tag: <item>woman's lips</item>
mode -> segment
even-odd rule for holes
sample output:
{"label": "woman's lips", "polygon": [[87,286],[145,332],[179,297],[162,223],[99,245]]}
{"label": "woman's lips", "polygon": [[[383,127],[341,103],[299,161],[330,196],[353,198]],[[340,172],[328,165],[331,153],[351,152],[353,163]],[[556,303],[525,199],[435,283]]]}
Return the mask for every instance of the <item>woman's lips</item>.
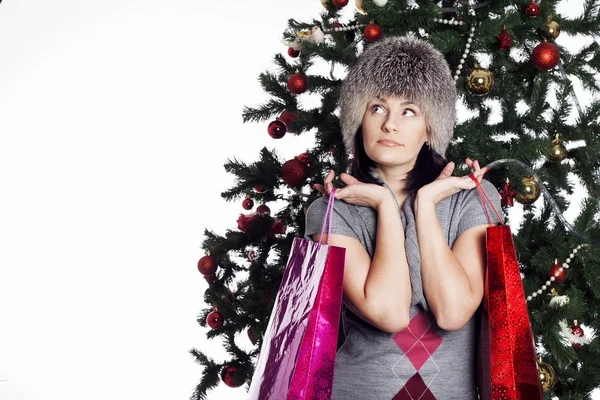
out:
{"label": "woman's lips", "polygon": [[403,146],[403,145],[391,140],[385,139],[381,140],[377,142],[388,147],[394,147]]}

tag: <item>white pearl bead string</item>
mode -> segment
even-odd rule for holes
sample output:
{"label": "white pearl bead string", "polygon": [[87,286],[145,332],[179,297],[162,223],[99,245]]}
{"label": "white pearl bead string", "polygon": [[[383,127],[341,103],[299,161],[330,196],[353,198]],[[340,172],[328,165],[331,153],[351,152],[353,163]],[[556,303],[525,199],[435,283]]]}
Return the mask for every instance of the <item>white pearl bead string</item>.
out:
{"label": "white pearl bead string", "polygon": [[[475,24],[472,24],[470,28],[470,33],[461,59],[456,71],[454,75],[454,81],[458,80],[465,63],[468,55],[470,51],[471,44],[476,30]],[[433,21],[438,22],[443,24],[454,25],[465,25],[464,21],[460,21],[453,18],[451,20],[440,18],[434,18]]]}
{"label": "white pearl bead string", "polygon": [[464,21],[455,20],[453,17],[451,20],[447,20],[442,18],[434,18],[433,21],[435,22],[439,22],[444,24],[457,25],[464,25]]}
{"label": "white pearl bead string", "polygon": [[569,264],[574,257],[577,253],[585,244],[580,244],[575,248],[559,269],[555,272],[554,276],[551,276],[540,289],[528,296],[527,295],[526,302],[527,302],[540,295],[546,290],[550,288],[549,287],[556,279],[564,270],[569,268]]}
{"label": "white pearl bead string", "polygon": [[329,29],[325,28],[321,23],[321,30],[325,33],[333,32],[333,31],[337,32],[344,31],[359,30],[367,26],[367,24],[361,24],[344,26],[336,27]]}

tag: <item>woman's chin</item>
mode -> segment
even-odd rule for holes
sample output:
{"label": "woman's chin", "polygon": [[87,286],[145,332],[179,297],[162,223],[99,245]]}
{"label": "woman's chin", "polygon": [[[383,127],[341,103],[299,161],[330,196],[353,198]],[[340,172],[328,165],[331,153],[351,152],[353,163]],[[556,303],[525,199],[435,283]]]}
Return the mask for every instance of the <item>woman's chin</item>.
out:
{"label": "woman's chin", "polygon": [[410,161],[406,155],[398,152],[393,153],[391,152],[385,152],[388,154],[383,154],[379,152],[372,157],[370,157],[373,161],[379,165],[392,166],[396,166],[406,164]]}

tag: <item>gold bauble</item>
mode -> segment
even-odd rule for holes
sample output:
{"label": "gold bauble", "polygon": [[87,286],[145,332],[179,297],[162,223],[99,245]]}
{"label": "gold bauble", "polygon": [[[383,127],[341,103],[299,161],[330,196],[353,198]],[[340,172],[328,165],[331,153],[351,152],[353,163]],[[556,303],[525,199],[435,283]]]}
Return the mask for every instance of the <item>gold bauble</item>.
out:
{"label": "gold bauble", "polygon": [[544,33],[545,37],[549,40],[554,40],[559,36],[560,32],[560,25],[554,21],[552,19],[552,15],[548,15],[548,22],[545,28],[544,29]]}
{"label": "gold bauble", "polygon": [[327,6],[329,2],[329,0],[321,0],[322,5],[326,10],[327,8]]}
{"label": "gold bauble", "polygon": [[536,181],[535,177],[531,176],[526,176],[521,178],[522,183],[524,188],[522,192],[518,192],[515,197],[518,202],[522,204],[531,204],[535,202],[539,198],[541,191],[539,186]]}
{"label": "gold bauble", "polygon": [[467,79],[467,88],[471,94],[480,96],[488,93],[491,91],[494,82],[493,75],[488,69],[481,68],[476,64],[474,69],[468,74]]}
{"label": "gold bauble", "polygon": [[540,381],[543,392],[548,392],[553,386],[555,382],[555,372],[551,365],[543,362],[542,363],[541,358],[538,362],[539,370]]}
{"label": "gold bauble", "polygon": [[[297,32],[297,36],[301,39],[308,39],[311,35],[312,34],[311,30],[303,30]],[[299,72],[297,69],[296,72]]]}
{"label": "gold bauble", "polygon": [[556,137],[557,138],[552,141],[553,145],[549,159],[553,162],[557,163],[560,162],[566,158],[567,154],[567,150],[563,143],[559,138],[559,134],[557,132]]}
{"label": "gold bauble", "polygon": [[364,8],[364,1],[362,0],[356,0],[355,3],[356,10],[361,14],[366,15],[367,15],[367,13]]}

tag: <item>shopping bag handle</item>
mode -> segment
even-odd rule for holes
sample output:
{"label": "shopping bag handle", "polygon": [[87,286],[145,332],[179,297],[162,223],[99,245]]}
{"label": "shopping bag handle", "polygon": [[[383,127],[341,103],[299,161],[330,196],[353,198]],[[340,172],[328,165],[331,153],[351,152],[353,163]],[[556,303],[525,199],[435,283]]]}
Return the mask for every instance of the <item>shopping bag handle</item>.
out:
{"label": "shopping bag handle", "polygon": [[491,207],[497,216],[499,220],[500,224],[505,225],[503,220],[497,211],[477,178],[470,172],[469,176],[476,184],[480,198],[483,204],[484,209],[487,217],[489,221],[490,226],[493,226],[493,224],[488,211],[487,206],[485,202],[484,195]]}
{"label": "shopping bag handle", "polygon": [[327,243],[325,244],[329,245],[330,243],[330,239],[332,222],[334,203],[334,195],[336,190],[335,186],[330,193],[327,208],[324,217],[322,225],[321,235],[319,239],[319,244],[322,244],[321,239],[323,235],[326,222],[328,216],[329,214],[329,225],[328,230]]}

